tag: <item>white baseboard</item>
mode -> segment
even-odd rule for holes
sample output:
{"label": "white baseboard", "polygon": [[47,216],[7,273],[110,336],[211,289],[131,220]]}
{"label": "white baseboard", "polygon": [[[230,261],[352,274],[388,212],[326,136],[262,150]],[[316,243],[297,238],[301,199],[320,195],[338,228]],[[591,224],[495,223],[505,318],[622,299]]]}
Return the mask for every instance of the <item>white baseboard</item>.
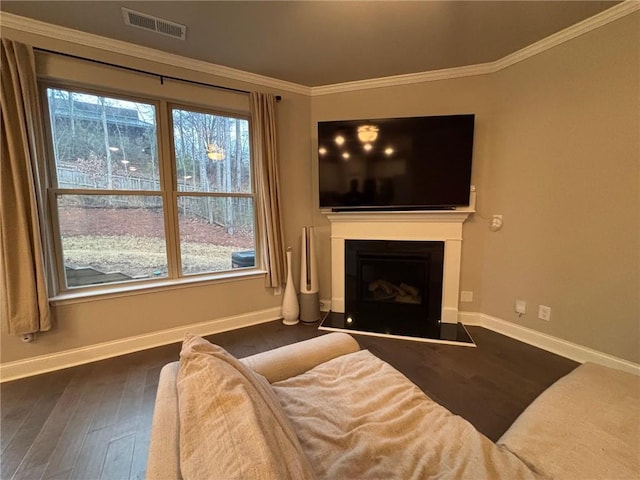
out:
{"label": "white baseboard", "polygon": [[320,310],[324,312],[329,311],[331,311],[331,300],[329,299],[320,299]]}
{"label": "white baseboard", "polygon": [[204,336],[267,322],[281,318],[281,307],[275,307],[269,309],[202,322],[112,341],[11,362],[0,365],[0,382],[5,382],[87,363],[182,341],[186,332]]}
{"label": "white baseboard", "polygon": [[602,352],[533,330],[501,319],[477,312],[459,312],[459,320],[466,325],[477,325],[526,343],[581,363],[591,362],[629,372],[640,376],[640,365]]}
{"label": "white baseboard", "polygon": [[[204,336],[267,322],[281,318],[280,306],[269,309],[193,324],[127,338],[7,363],[0,365],[0,382],[5,382],[130,353],[182,341],[185,333],[189,332]],[[599,351],[570,342],[478,312],[459,312],[459,320],[466,325],[477,325],[556,354],[566,357],[581,363],[588,361],[640,375],[640,365]],[[330,300],[321,300],[324,310],[330,307]]]}

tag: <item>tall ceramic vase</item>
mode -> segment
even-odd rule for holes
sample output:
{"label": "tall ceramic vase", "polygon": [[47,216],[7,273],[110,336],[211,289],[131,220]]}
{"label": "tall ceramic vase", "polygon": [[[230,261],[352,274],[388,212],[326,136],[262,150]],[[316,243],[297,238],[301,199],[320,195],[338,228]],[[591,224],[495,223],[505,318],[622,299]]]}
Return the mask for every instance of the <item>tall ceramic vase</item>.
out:
{"label": "tall ceramic vase", "polygon": [[291,247],[288,247],[286,252],[287,270],[287,276],[285,289],[283,297],[282,310],[283,320],[283,324],[288,325],[294,325],[298,323],[299,307],[297,295],[293,281],[291,260],[292,256]]}

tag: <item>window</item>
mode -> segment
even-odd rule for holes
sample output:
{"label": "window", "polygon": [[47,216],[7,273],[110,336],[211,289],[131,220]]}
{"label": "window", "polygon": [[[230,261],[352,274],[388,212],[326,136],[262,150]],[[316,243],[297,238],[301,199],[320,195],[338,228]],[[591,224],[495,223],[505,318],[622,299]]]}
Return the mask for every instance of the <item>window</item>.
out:
{"label": "window", "polygon": [[254,266],[254,221],[248,120],[172,107],[173,140],[178,189],[177,196],[181,254],[181,268],[183,274],[200,273],[211,271],[226,270],[233,266]]}
{"label": "window", "polygon": [[93,92],[49,86],[44,89],[48,109],[52,180],[50,195],[53,234],[59,291],[124,282],[147,281],[217,273],[237,268],[255,267],[254,202],[248,118],[233,115],[167,104],[164,100],[133,99]]}

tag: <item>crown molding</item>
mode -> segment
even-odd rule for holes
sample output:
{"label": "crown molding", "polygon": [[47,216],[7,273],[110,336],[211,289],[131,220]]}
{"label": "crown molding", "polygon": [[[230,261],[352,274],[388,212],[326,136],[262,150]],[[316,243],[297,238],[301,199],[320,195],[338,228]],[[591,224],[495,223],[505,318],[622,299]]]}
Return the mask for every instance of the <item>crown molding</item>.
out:
{"label": "crown molding", "polygon": [[[193,71],[221,77],[298,94],[310,95],[310,87],[244,71],[174,54],[163,52],[159,50],[72,29],[55,25],[8,13],[2,12],[0,16],[0,27],[13,29],[49,38],[66,41],[74,44],[106,51],[111,53],[120,52],[127,56],[182,68]],[[42,44],[43,49],[48,46]]]}
{"label": "crown molding", "polygon": [[577,37],[597,29],[634,12],[640,10],[640,0],[627,0],[569,27],[502,58],[492,63],[493,71],[497,72],[552,48],[556,47]]}
{"label": "crown molding", "polygon": [[444,80],[485,74],[493,72],[492,64],[477,64],[473,65],[439,70],[398,75],[334,84],[327,85],[316,87],[311,87],[311,95],[316,96],[356,91],[367,89],[399,86],[440,80]]}
{"label": "crown molding", "polygon": [[158,50],[71,29],[4,12],[0,13],[0,27],[10,28],[50,38],[61,39],[75,44],[111,52],[125,52],[127,56],[182,68],[193,71],[309,96],[317,96],[377,88],[397,86],[495,73],[543,52],[640,10],[640,0],[625,0],[625,1],[535,43],[493,62],[453,68],[384,77],[312,87],[306,86],[182,56],[163,52]]}
{"label": "crown molding", "polygon": [[577,37],[601,27],[632,13],[640,10],[640,0],[625,0],[625,1],[541,40],[493,62],[439,70],[392,76],[315,87],[311,87],[311,96],[317,96],[361,90],[404,85],[495,73],[564,43]]}

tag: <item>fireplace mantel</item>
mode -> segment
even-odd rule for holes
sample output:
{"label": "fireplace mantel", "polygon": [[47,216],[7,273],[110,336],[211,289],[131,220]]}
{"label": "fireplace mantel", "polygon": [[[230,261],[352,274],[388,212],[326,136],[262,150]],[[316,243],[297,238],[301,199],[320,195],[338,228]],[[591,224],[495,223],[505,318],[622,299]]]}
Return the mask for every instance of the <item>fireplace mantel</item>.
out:
{"label": "fireplace mantel", "polygon": [[326,216],[331,223],[365,223],[374,222],[397,223],[407,222],[418,223],[422,222],[463,223],[475,210],[466,206],[464,209],[448,210],[415,211],[373,212],[368,211],[356,212],[327,212]]}
{"label": "fireplace mantel", "polygon": [[344,313],[345,297],[344,299],[345,283],[344,265],[345,261],[345,240],[398,240],[441,241],[445,242],[442,309],[442,323],[458,323],[458,307],[462,238],[462,226],[469,216],[475,212],[475,192],[472,192],[470,206],[454,210],[404,211],[392,212],[351,212],[327,213],[327,218],[331,224],[331,243],[332,287],[331,310],[335,312]]}

